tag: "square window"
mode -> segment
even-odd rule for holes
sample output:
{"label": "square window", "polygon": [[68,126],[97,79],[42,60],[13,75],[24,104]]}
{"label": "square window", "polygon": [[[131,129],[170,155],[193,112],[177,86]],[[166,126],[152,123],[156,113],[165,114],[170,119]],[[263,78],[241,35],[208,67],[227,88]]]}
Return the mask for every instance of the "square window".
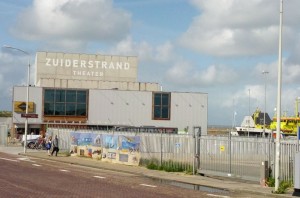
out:
{"label": "square window", "polygon": [[53,104],[54,101],[55,92],[54,94],[55,91],[53,90],[45,90],[44,95],[44,101],[47,102],[52,102]]}
{"label": "square window", "polygon": [[54,115],[54,104],[52,103],[45,103],[44,106],[44,115]]}
{"label": "square window", "polygon": [[66,106],[66,115],[76,115],[76,103],[67,103]]}
{"label": "square window", "polygon": [[76,102],[76,91],[74,90],[70,90],[66,91],[66,102]]}
{"label": "square window", "polygon": [[58,102],[65,102],[65,90],[56,90],[55,97],[55,101]]}
{"label": "square window", "polygon": [[77,116],[86,116],[86,105],[84,104],[77,104],[77,108],[76,113]]}
{"label": "square window", "polygon": [[55,115],[65,115],[65,103],[56,103],[55,106]]}
{"label": "square window", "polygon": [[77,103],[86,103],[86,91],[77,91]]}
{"label": "square window", "polygon": [[170,120],[170,106],[171,108],[170,101],[170,93],[164,93],[160,92],[158,93],[153,93],[153,111],[152,109],[153,115],[153,119],[156,120]]}

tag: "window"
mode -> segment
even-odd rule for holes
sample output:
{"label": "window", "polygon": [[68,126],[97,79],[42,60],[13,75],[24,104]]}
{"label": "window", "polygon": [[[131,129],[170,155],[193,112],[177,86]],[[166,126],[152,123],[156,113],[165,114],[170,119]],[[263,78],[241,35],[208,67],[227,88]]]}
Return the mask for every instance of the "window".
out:
{"label": "window", "polygon": [[153,93],[153,109],[152,118],[155,120],[170,120],[170,111],[171,95],[170,93],[166,93],[158,92],[160,93],[155,92],[157,93]]}
{"label": "window", "polygon": [[53,89],[45,89],[44,92],[44,115],[49,116],[87,116],[87,91],[85,90],[73,90]]}

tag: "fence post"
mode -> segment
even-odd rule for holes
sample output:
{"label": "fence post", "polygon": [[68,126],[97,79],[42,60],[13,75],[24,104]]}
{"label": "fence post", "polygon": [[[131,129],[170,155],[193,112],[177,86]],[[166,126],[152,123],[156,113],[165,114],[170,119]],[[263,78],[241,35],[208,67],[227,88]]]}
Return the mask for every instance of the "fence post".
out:
{"label": "fence post", "polygon": [[162,166],[163,155],[162,146],[163,148],[162,137],[162,130],[161,132],[161,136],[160,141],[161,145],[160,158],[160,166]]}
{"label": "fence post", "polygon": [[231,136],[231,131],[229,131],[229,147],[228,145],[229,149],[229,172],[228,176],[231,176],[232,170],[232,166],[231,168],[232,163],[232,159],[231,156],[232,158],[231,153],[231,145],[232,141]]}
{"label": "fence post", "polygon": [[196,136],[194,133],[193,137],[194,141],[194,150],[193,163],[193,175],[195,175],[195,161],[196,151],[195,146],[196,148]]}
{"label": "fence post", "polygon": [[[193,174],[197,173],[196,172],[196,170],[197,167],[198,170],[200,163],[200,142],[201,132],[201,128],[200,126],[198,127],[194,127],[194,134],[193,136],[195,140],[194,141],[194,152],[193,169]],[[196,163],[196,168],[195,167],[195,165]]]}

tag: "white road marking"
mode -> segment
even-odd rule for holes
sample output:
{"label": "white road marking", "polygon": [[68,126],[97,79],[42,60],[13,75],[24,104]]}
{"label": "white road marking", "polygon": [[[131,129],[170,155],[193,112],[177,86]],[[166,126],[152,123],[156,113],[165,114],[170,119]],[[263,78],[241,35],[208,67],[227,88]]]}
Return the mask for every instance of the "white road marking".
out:
{"label": "white road marking", "polygon": [[17,159],[27,161],[25,160],[29,160],[29,158],[17,158]]}
{"label": "white road marking", "polygon": [[231,198],[228,196],[216,195],[212,194],[206,194],[209,196],[223,198]]}
{"label": "white road marking", "polygon": [[96,178],[104,179],[106,177],[98,176],[92,176]]}
{"label": "white road marking", "polygon": [[65,172],[69,172],[71,171],[62,169],[60,171]]}
{"label": "white road marking", "polygon": [[0,158],[0,159],[8,161],[19,162],[19,160],[17,160],[6,158]]}
{"label": "white road marking", "polygon": [[33,166],[37,166],[38,167],[42,165],[37,164],[32,164]]}
{"label": "white road marking", "polygon": [[157,186],[145,184],[139,184],[142,186],[150,187],[154,188],[157,187]]}
{"label": "white road marking", "polygon": [[36,162],[34,161],[29,158],[16,158],[19,160],[23,161]]}

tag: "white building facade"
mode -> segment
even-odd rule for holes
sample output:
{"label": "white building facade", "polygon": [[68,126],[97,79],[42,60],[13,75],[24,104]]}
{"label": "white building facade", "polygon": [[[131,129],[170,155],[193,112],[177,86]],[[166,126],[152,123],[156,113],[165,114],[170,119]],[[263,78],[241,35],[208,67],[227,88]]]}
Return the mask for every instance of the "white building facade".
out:
{"label": "white building facade", "polygon": [[[29,114],[33,114],[32,118],[28,118],[29,130],[38,133],[45,130],[48,125],[52,125],[76,128],[101,128],[114,129],[121,128],[125,130],[142,129],[148,128],[155,129],[162,129],[174,133],[182,132],[189,133],[193,133],[193,127],[201,127],[202,134],[207,134],[207,105],[208,95],[204,93],[172,92],[163,91],[158,83],[137,82],[137,74],[138,68],[137,57],[128,56],[116,56],[81,54],[73,54],[50,52],[37,52],[36,59],[36,68],[35,85],[29,87]],[[19,86],[15,86],[13,90],[13,125],[19,130],[23,130],[25,121],[24,115],[26,104],[26,87]],[[157,132],[160,130],[153,130]]]}

